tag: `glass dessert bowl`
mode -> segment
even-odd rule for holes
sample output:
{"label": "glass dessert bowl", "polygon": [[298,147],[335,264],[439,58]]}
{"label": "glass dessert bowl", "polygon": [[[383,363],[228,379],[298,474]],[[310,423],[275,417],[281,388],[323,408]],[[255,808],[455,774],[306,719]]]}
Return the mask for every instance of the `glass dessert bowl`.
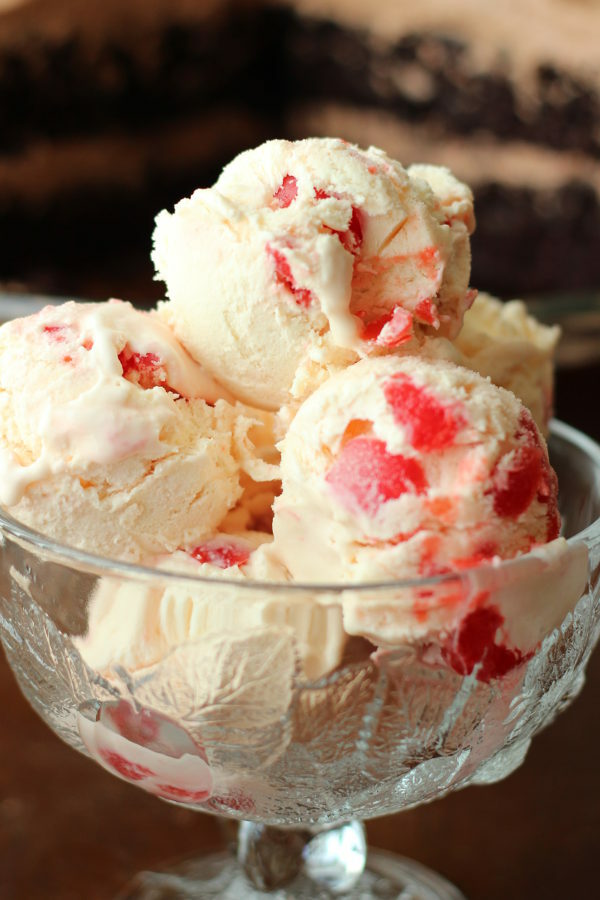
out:
{"label": "glass dessert bowl", "polygon": [[[506,776],[523,761],[532,737],[572,700],[583,686],[585,666],[600,632],[600,448],[574,429],[555,421],[548,446],[559,480],[564,542],[554,554],[535,551],[520,558],[424,580],[380,585],[296,586],[210,580],[109,561],[61,546],[2,515],[0,632],[8,660],[22,690],[35,710],[62,739],[118,776],[167,801],[239,821],[237,860],[224,854],[195,860],[167,873],[142,873],[124,897],[250,897],[272,892],[279,897],[379,897],[460,898],[459,891],[415,863],[367,850],[360,820],[396,812],[468,785],[490,783]],[[373,615],[398,615],[421,604],[434,616],[451,596],[459,609],[461,626],[441,640],[424,635],[394,647],[379,647],[366,638],[346,635],[332,663],[331,642],[339,641],[341,616],[359,608]],[[201,613],[207,623],[201,638],[164,644],[152,655],[134,658],[126,645],[135,633],[151,647],[157,631]],[[490,609],[514,615],[520,651],[504,644]],[[103,609],[97,644],[91,648],[87,629]],[[473,615],[473,597],[489,597],[488,615]],[[215,628],[210,609],[217,606],[228,611]]]}

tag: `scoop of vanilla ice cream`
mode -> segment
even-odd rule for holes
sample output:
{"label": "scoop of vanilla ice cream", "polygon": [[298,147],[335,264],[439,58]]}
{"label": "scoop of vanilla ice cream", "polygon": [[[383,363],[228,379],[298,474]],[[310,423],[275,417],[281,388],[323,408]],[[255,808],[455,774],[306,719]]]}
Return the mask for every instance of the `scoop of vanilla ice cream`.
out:
{"label": "scoop of vanilla ice cream", "polygon": [[[269,554],[271,537],[261,533],[245,532],[241,534],[219,533],[189,549],[158,557],[152,561],[157,570],[175,573],[182,578],[159,579],[158,573],[153,585],[141,582],[120,582],[107,578],[100,581],[90,601],[87,635],[74,641],[88,665],[108,675],[117,665],[132,672],[159,663],[175,647],[202,639],[221,640],[227,637],[238,646],[238,653],[243,654],[245,640],[251,640],[254,647],[262,632],[269,643],[277,635],[292,639],[301,672],[304,678],[315,679],[335,668],[340,662],[346,638],[340,605],[322,605],[309,593],[281,589],[290,576],[277,560]],[[254,588],[250,582],[277,582]]]}
{"label": "scoop of vanilla ice cream", "polygon": [[501,566],[496,559],[489,565],[476,566],[427,583],[380,586],[370,589],[360,585],[345,590],[341,597],[344,627],[348,634],[364,637],[381,648],[388,649],[411,643],[422,644],[429,662],[437,663],[443,660],[462,674],[469,674],[477,663],[485,663],[483,680],[498,677],[523,662],[555,628],[559,627],[585,590],[588,570],[587,550],[583,544],[570,544],[561,536]]}
{"label": "scoop of vanilla ice cream", "polygon": [[320,583],[389,581],[400,578],[425,577],[467,568],[483,561],[510,557],[557,537],[559,529],[556,476],[550,466],[545,444],[530,414],[514,396],[472,371],[448,362],[408,356],[366,359],[331,377],[303,403],[281,444],[282,491],[274,505],[274,549],[295,580]]}
{"label": "scoop of vanilla ice cream", "polygon": [[526,305],[520,299],[503,302],[485,293],[480,293],[464,317],[463,326],[454,343],[457,362],[490,377],[494,383],[513,392],[530,411],[539,429],[546,434],[553,407],[554,383],[553,357],[560,335],[560,327],[543,325],[528,313]]}
{"label": "scoop of vanilla ice cream", "polygon": [[432,333],[454,338],[473,296],[468,287],[470,266],[469,233],[473,227],[472,193],[446,170],[423,166],[413,176],[379,149],[362,150],[339,139],[309,139],[297,142],[273,141],[241,154],[227,166],[212,189],[200,190],[178,203],[173,214],[162,211],[156,221],[153,258],[158,278],[165,281],[169,300],[161,310],[191,354],[236,395],[252,405],[275,410],[293,398],[303,398],[332,371],[367,355],[387,352]]}
{"label": "scoop of vanilla ice cream", "polygon": [[246,435],[253,421],[221,397],[224,391],[195,363],[156,314],[137,311],[130,304],[115,300],[99,304],[67,303],[3,325],[0,334],[0,500],[12,516],[59,541],[109,557],[135,560],[183,546],[190,538],[213,533],[241,493],[240,472],[245,467],[254,474],[265,463],[252,459],[252,449]]}

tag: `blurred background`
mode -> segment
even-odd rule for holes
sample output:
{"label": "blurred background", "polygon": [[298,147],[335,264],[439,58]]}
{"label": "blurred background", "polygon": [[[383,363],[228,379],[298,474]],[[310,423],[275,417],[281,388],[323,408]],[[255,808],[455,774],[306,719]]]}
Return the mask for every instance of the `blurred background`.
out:
{"label": "blurred background", "polygon": [[[531,296],[536,313],[565,327],[556,403],[559,416],[600,439],[600,419],[592,399],[600,374],[600,0],[417,0],[0,0],[0,291],[102,299],[115,295],[147,306],[162,295],[149,258],[155,213],[214,180],[224,163],[241,150],[272,137],[340,136],[363,145],[377,144],[404,163],[423,161],[448,165],[474,188],[478,226],[473,239],[472,285],[504,297]],[[589,897],[596,895],[600,777],[593,748],[599,741],[600,660],[596,652],[582,698],[536,741],[525,763],[511,779],[489,788],[470,789],[431,805],[369,824],[372,843],[411,855],[453,878],[472,899]],[[3,712],[0,763],[0,897],[104,900],[140,867],[219,844],[215,820],[160,803],[112,777],[62,745],[30,711],[0,657],[0,700]]]}
{"label": "blurred background", "polygon": [[473,242],[473,285],[505,297],[600,286],[600,53],[600,3],[596,0],[500,0],[492,5],[473,0],[422,0],[417,4],[393,0],[119,0],[0,0],[0,279],[1,287],[102,299],[115,294],[144,304],[161,296],[149,259],[154,215],[200,186],[208,186],[232,155],[267,138],[332,134],[366,145],[375,143],[406,164],[418,160],[447,164],[475,189],[478,226]]}

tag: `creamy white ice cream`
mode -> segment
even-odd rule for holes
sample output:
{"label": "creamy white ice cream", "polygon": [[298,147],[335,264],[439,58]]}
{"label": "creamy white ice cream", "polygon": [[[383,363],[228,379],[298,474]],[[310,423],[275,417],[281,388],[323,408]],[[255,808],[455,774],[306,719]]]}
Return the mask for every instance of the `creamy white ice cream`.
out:
{"label": "creamy white ice cream", "polygon": [[254,406],[276,409],[293,398],[303,398],[331,371],[371,354],[384,353],[433,333],[454,338],[474,294],[468,290],[470,265],[469,234],[474,225],[471,192],[445,169],[424,166],[412,175],[379,149],[362,150],[341,140],[313,139],[295,142],[273,141],[240,155],[227,166],[213,188],[198,191],[178,204],[173,214],[164,211],[157,216],[153,257],[158,277],[166,282],[169,301],[161,311],[192,355],[236,395]]}
{"label": "creamy white ice cream", "polygon": [[[267,647],[277,633],[292,641],[301,677],[311,679],[319,678],[339,665],[346,639],[340,605],[321,605],[311,592],[286,591],[282,584],[289,581],[289,575],[279,561],[269,553],[271,538],[263,534],[247,532],[238,535],[219,534],[191,548],[152,560],[159,571],[177,572],[183,580],[165,579],[151,585],[106,578],[101,581],[90,601],[87,636],[75,642],[88,665],[108,674],[118,666],[133,672],[157,664],[179,645],[214,639],[235,641],[239,654],[243,653],[244,641],[251,638],[253,648],[263,633]],[[218,579],[220,583],[190,582],[190,578]],[[253,582],[275,582],[252,589]]]}
{"label": "creamy white ice cream", "polygon": [[487,560],[510,557],[557,537],[559,528],[555,476],[549,464],[546,447],[528,411],[510,392],[500,389],[476,373],[445,361],[408,357],[366,359],[332,377],[303,403],[280,446],[283,489],[274,506],[275,550],[296,580],[324,583],[390,581],[398,578],[425,577],[465,568]]}
{"label": "creamy white ice cream", "polygon": [[0,330],[0,501],[14,517],[62,542],[109,557],[136,560],[158,552],[174,550],[194,537],[213,533],[242,492],[240,477],[243,469],[260,476],[265,464],[254,457],[247,433],[253,422],[247,411],[222,399],[224,392],[187,353],[156,314],[142,312],[119,300],[96,304],[67,303],[57,307],[47,307],[35,315],[7,323]]}
{"label": "creamy white ice cream", "polygon": [[[171,699],[160,685],[179,684],[199,738],[212,734],[219,764],[224,723],[260,749],[265,728],[272,736],[260,751],[266,759],[282,753],[290,739],[292,690],[298,679],[319,680],[358,652],[417,644],[425,659],[468,675],[476,664],[483,680],[499,677],[526,660],[547,633],[559,624],[584,588],[587,560],[558,537],[557,486],[542,435],[552,408],[552,355],[559,332],[536,323],[518,300],[505,304],[469,289],[473,202],[470,190],[445,168],[416,164],[407,170],[376,147],[364,150],[340,140],[312,139],[297,142],[271,141],[232,160],[212,188],[196,192],[156,218],[153,259],[169,299],[149,314],[118,301],[50,307],[0,328],[0,501],[17,519],[65,543],[101,554],[154,566],[154,578],[115,576],[101,578],[89,600],[87,633],[73,641],[87,664],[111,680],[135,677],[143,701],[168,717]],[[503,567],[500,562],[533,550],[525,559]]]}
{"label": "creamy white ice cream", "polygon": [[463,327],[454,342],[456,362],[490,377],[494,383],[513,392],[530,411],[539,428],[545,433],[553,410],[554,380],[554,354],[560,335],[560,327],[543,325],[528,313],[526,305],[520,300],[503,301],[481,292],[463,318]]}

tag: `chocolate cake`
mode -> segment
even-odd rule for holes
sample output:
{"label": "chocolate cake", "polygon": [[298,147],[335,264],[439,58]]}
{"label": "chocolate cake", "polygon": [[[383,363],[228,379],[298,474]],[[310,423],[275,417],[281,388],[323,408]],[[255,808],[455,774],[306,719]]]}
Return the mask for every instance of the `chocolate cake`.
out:
{"label": "chocolate cake", "polygon": [[600,4],[595,0],[504,0],[489,5],[473,0],[424,0],[418,3],[366,3],[355,0],[297,0],[294,5],[303,25],[289,30],[289,62],[293,86],[288,97],[288,126],[293,135],[334,133],[364,144],[381,144],[392,155],[407,163],[420,160],[446,164],[475,189],[478,226],[473,239],[473,283],[503,294],[600,284],[600,67]]}
{"label": "chocolate cake", "polygon": [[473,242],[473,284],[501,294],[599,285],[600,281],[600,4],[597,0],[500,0],[492,5],[473,0],[422,0],[418,4],[372,0],[183,0],[90,4],[84,0],[0,0],[0,226],[3,234],[0,279],[28,277],[38,289],[69,290],[78,266],[109,265],[113,272],[150,271],[147,258],[153,216],[158,209],[214,179],[222,164],[240,150],[273,136],[339,135],[363,145],[378,144],[406,164],[418,160],[445,163],[475,188],[478,227]]}

